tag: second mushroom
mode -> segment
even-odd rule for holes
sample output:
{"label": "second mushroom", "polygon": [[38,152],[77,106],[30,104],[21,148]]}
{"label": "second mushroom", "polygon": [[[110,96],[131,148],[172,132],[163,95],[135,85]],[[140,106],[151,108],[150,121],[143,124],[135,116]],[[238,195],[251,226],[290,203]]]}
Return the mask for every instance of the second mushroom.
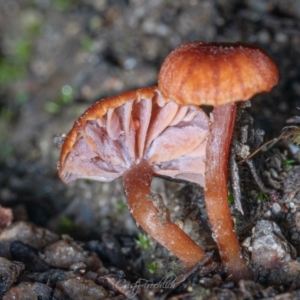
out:
{"label": "second mushroom", "polygon": [[159,195],[152,193],[150,186],[153,175],[163,176],[195,182],[203,186],[204,184],[206,146],[209,130],[209,121],[205,113],[197,106],[179,105],[172,100],[166,101],[157,88],[153,87],[128,92],[99,101],[88,109],[75,123],[72,129],[67,135],[62,146],[59,167],[59,175],[64,182],[68,183],[80,178],[90,179],[107,182],[122,177],[128,201],[128,207],[135,220],[146,232],[178,257],[187,267],[191,267],[204,258],[205,252],[170,220],[169,213]]}
{"label": "second mushroom", "polygon": [[278,81],[278,70],[272,59],[261,49],[252,45],[240,43],[205,43],[196,41],[184,44],[175,49],[164,61],[159,74],[159,88],[166,99],[171,99],[181,104],[190,105],[208,105],[214,107],[212,114],[213,120],[207,145],[206,158],[205,187],[205,202],[208,215],[212,228],[213,234],[218,245],[221,259],[232,279],[236,281],[249,278],[250,274],[240,249],[239,242],[234,230],[234,226],[228,203],[228,190],[227,186],[228,180],[228,158],[235,121],[236,109],[236,102],[248,100],[257,93],[270,91]]}

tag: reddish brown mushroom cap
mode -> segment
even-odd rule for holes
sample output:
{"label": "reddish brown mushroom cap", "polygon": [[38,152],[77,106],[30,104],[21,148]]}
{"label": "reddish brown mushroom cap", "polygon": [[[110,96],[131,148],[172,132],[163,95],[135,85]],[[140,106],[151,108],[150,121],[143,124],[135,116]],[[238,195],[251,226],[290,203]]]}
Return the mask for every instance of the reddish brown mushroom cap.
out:
{"label": "reddish brown mushroom cap", "polygon": [[208,105],[216,106],[237,101],[242,101],[247,100],[257,93],[270,91],[278,82],[278,70],[275,64],[269,56],[261,49],[254,46],[241,43],[205,43],[196,41],[181,45],[168,55],[161,68],[158,81],[159,88],[165,97],[172,99],[181,104]]}

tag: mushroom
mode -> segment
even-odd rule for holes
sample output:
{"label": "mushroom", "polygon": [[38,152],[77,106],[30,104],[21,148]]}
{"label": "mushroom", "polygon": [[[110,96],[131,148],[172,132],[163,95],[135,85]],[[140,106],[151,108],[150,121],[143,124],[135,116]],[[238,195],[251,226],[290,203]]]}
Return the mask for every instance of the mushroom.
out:
{"label": "mushroom", "polygon": [[167,56],[160,70],[158,84],[160,90],[165,98],[173,100],[182,105],[208,105],[213,106],[213,121],[207,144],[205,180],[205,202],[214,237],[218,246],[221,259],[232,279],[236,281],[243,278],[249,278],[250,274],[244,258],[243,258],[237,237],[234,230],[234,226],[228,203],[227,175],[228,171],[228,158],[235,120],[236,110],[236,102],[248,100],[257,93],[270,91],[278,81],[278,71],[274,62],[264,51],[257,47],[241,43],[205,43],[197,41],[181,45]]}
{"label": "mushroom", "polygon": [[187,267],[191,267],[204,258],[205,253],[188,235],[170,220],[169,213],[160,196],[151,192],[150,186],[153,175],[167,177],[194,182],[204,186],[205,160],[207,139],[209,131],[209,121],[207,115],[197,106],[180,105],[172,101],[166,101],[156,87],[150,87],[127,92],[115,97],[111,97],[100,101],[91,106],[76,122],[63,141],[58,169],[60,178],[66,183],[82,178],[108,182],[123,177],[124,186],[128,201],[128,207],[135,221],[151,236],[180,259]]}

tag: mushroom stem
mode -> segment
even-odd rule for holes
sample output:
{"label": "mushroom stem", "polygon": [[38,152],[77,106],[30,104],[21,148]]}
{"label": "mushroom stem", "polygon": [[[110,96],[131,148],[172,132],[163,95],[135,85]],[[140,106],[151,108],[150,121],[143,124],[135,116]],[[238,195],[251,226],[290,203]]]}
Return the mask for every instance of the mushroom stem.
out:
{"label": "mushroom stem", "polygon": [[233,133],[236,111],[236,104],[225,104],[214,108],[213,113],[214,120],[208,140],[206,158],[206,180],[205,199],[209,220],[210,220],[214,236],[219,248],[221,259],[225,266],[227,271],[232,277],[234,281],[250,278],[250,273],[245,260],[242,255],[237,236],[234,230],[234,226],[228,202],[228,190],[227,186],[228,180],[228,158],[230,149],[231,139]]}
{"label": "mushroom stem", "polygon": [[151,236],[158,242],[170,251],[182,261],[186,267],[191,267],[204,258],[205,253],[194,241],[189,238],[185,232],[180,229],[177,225],[170,221],[168,213],[163,215],[153,200],[153,195],[150,188],[153,172],[151,167],[147,161],[143,160],[140,163],[134,166],[124,174],[124,184],[128,202],[128,206],[136,222]]}

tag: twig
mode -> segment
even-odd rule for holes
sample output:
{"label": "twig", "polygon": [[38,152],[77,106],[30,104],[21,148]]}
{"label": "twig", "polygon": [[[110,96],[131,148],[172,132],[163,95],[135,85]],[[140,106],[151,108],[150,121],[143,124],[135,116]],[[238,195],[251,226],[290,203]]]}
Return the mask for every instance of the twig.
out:
{"label": "twig", "polygon": [[267,149],[269,149],[275,145],[278,141],[289,138],[289,137],[293,136],[293,133],[290,133],[286,134],[282,134],[278,137],[270,140],[263,144],[253,152],[245,158],[240,161],[239,163],[245,162],[248,159],[252,158],[254,156],[265,147],[271,144],[271,146]]}

